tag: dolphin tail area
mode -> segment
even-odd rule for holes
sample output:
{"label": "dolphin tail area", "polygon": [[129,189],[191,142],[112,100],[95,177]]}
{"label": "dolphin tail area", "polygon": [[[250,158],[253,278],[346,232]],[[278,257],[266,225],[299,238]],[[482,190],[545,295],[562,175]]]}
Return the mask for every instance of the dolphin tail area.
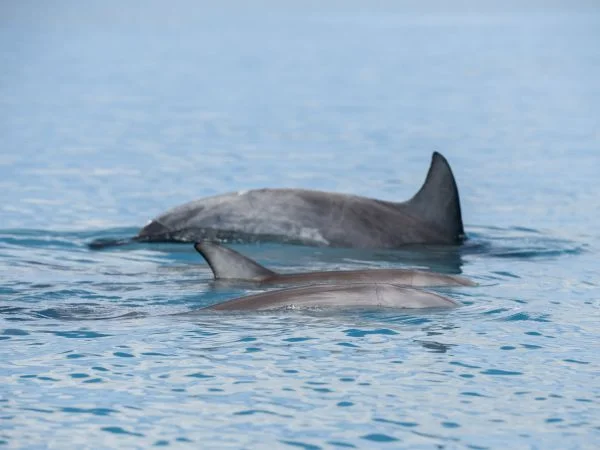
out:
{"label": "dolphin tail area", "polygon": [[90,249],[97,250],[102,250],[102,249],[115,247],[129,245],[138,242],[137,237],[130,237],[128,238],[120,239],[108,238],[104,238],[96,239],[91,242],[87,244]]}

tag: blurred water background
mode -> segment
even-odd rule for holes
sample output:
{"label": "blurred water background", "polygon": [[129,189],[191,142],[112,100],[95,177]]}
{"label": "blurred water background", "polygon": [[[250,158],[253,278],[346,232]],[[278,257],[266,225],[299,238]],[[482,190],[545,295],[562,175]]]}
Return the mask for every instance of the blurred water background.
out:
{"label": "blurred water background", "polygon": [[[374,2],[223,2],[60,1],[3,1],[0,6],[0,444],[10,448],[307,448],[596,448],[600,445],[599,296],[600,8],[597,2]],[[414,266],[466,274],[482,286],[443,291],[465,305],[448,313],[323,312],[165,317],[245,293],[245,288],[211,285],[209,269],[189,245],[143,245],[93,252],[86,245],[95,238],[128,236],[165,209],[199,197],[255,187],[299,187],[343,192],[399,201],[409,198],[423,181],[433,149],[447,156],[458,181],[469,242],[462,248],[421,251],[358,251],[277,245],[236,245],[237,249],[279,271]]]}

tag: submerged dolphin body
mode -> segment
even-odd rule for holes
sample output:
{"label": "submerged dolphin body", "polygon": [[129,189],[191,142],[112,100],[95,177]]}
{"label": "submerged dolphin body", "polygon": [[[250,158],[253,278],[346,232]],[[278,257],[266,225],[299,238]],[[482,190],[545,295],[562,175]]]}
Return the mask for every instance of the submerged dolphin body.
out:
{"label": "submerged dolphin body", "polygon": [[[428,174],[422,187],[410,200],[398,203],[345,194],[297,189],[259,189],[204,198],[172,208],[152,221],[140,231],[133,241],[144,242],[193,242],[208,238],[223,241],[248,242],[266,241],[309,245],[356,248],[396,248],[409,244],[459,244],[464,238],[464,233],[458,189],[449,164],[441,154],[434,152]],[[94,249],[131,242],[100,240],[90,244]]]}
{"label": "submerged dolphin body", "polygon": [[213,242],[204,241],[195,244],[194,248],[203,256],[209,265],[216,280],[229,280],[248,281],[263,284],[292,284],[296,285],[322,283],[393,283],[408,286],[473,286],[477,284],[464,277],[420,270],[410,269],[380,269],[314,272],[281,274],[270,270],[251,259],[231,249]]}
{"label": "submerged dolphin body", "polygon": [[460,306],[457,302],[438,294],[408,287],[385,283],[362,283],[343,285],[337,284],[304,286],[270,291],[238,298],[197,310],[178,314],[179,315],[199,314],[208,311],[255,311],[279,309],[353,308],[389,308],[406,309],[429,308],[444,308]]}

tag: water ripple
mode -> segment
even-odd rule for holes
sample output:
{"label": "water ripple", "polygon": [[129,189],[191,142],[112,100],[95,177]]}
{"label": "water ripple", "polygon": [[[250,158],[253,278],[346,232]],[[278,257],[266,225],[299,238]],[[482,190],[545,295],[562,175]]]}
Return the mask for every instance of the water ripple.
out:
{"label": "water ripple", "polygon": [[[107,0],[93,3],[53,2],[52,8],[32,9],[26,3],[13,1],[0,30],[0,146],[1,227],[0,234],[0,444],[12,448],[87,448],[93,443],[108,448],[190,447],[257,448],[584,448],[599,439],[598,320],[600,310],[597,220],[598,116],[598,13],[573,2],[560,9],[503,5],[502,15],[479,8],[428,11],[391,5],[365,14],[351,5],[319,7],[318,14],[301,6],[248,7],[239,14],[223,14],[210,8],[147,5],[143,10]],[[333,249],[270,244],[235,247],[278,271],[416,267],[466,275],[480,283],[477,287],[438,290],[463,304],[452,311],[301,311],[171,316],[256,291],[250,286],[213,283],[210,270],[189,244],[129,244],[99,251],[88,248],[93,240],[128,239],[150,218],[183,201],[233,190],[281,186],[337,191],[397,201],[411,197],[422,182],[428,158],[435,148],[448,156],[459,184],[468,240],[462,246],[417,246],[394,250]]]}

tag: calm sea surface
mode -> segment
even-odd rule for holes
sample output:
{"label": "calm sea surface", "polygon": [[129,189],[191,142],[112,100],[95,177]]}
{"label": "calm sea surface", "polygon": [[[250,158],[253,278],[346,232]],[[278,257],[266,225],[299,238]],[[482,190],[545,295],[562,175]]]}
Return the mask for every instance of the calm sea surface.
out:
{"label": "calm sea surface", "polygon": [[[299,448],[304,449],[369,448],[599,448],[600,440],[600,8],[593,3],[469,6],[465,1],[452,11],[443,1],[426,8],[393,3],[282,6],[264,1],[250,7],[230,2],[219,11],[198,2],[60,2],[1,2],[0,10],[0,445],[10,448]],[[420,187],[434,149],[447,156],[458,181],[469,242],[461,248],[369,252],[279,245],[235,245],[237,249],[279,271],[415,266],[468,275],[481,286],[442,291],[465,304],[456,310],[431,312],[369,311],[167,316],[244,294],[249,289],[212,285],[210,271],[190,245],[139,245],[93,252],[86,245],[96,238],[126,237],[167,208],[202,196],[257,187],[299,187],[337,191],[400,201],[409,198]]]}

